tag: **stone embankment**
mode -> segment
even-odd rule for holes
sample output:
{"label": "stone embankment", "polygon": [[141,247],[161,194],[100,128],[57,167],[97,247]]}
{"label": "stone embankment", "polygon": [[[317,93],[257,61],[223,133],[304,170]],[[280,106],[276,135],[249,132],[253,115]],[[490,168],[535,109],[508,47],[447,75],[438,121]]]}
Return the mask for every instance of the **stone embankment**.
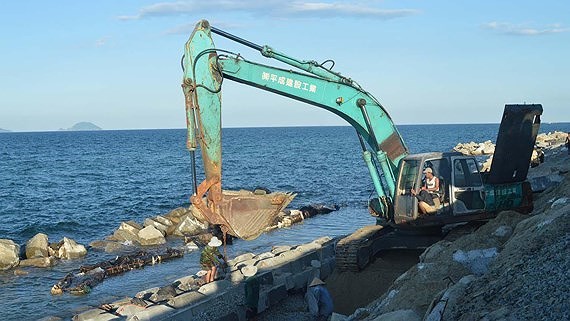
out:
{"label": "stone embankment", "polygon": [[225,276],[211,283],[200,285],[201,277],[197,275],[192,275],[181,278],[163,287],[144,290],[129,298],[107,304],[95,309],[88,310],[74,316],[73,320],[117,320],[121,319],[132,320],[245,320],[245,285],[243,271],[245,267],[254,266],[258,269],[253,277],[259,279],[260,287],[257,310],[261,313],[270,307],[287,298],[289,293],[303,291],[313,277],[327,278],[334,269],[334,240],[328,237],[322,237],[312,242],[296,246],[275,246],[271,251],[259,254],[246,253],[228,261],[228,267]]}

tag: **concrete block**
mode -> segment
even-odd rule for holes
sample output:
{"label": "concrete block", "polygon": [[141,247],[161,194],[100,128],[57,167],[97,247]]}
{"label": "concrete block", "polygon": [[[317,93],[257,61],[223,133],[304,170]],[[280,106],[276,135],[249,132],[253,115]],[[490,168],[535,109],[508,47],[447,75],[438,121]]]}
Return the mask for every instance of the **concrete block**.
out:
{"label": "concrete block", "polygon": [[316,268],[317,268],[317,269],[321,267],[321,261],[319,260],[312,260],[310,263],[311,267]]}
{"label": "concrete block", "polygon": [[231,286],[231,282],[227,280],[218,280],[220,281],[216,281],[209,283],[205,284],[197,291],[200,293],[208,296],[209,295],[213,295],[219,293],[220,293]]}
{"label": "concrete block", "polygon": [[272,253],[276,256],[284,252],[291,250],[292,247],[290,246],[284,245],[286,246],[274,246],[271,251],[271,253]]}
{"label": "concrete block", "polygon": [[273,272],[269,271],[267,272],[265,272],[256,274],[256,278],[257,278],[261,285],[273,285],[274,283],[274,281]]}
{"label": "concrete block", "polygon": [[258,259],[257,258],[253,258],[248,260],[242,261],[240,262],[235,264],[235,268],[236,266],[239,270],[240,269],[245,266],[250,265],[255,265],[258,261]]}
{"label": "concrete block", "polygon": [[146,309],[145,307],[133,304],[124,304],[120,306],[119,306],[116,311],[117,313],[123,316],[131,316]]}
{"label": "concrete block", "polygon": [[253,259],[255,256],[255,254],[251,253],[246,253],[235,257],[235,258],[228,261],[228,265],[230,266],[234,266],[241,262]]}
{"label": "concrete block", "polygon": [[313,241],[313,243],[318,243],[316,244],[324,245],[326,243],[332,241],[330,240],[334,240],[332,238],[328,236],[324,236],[324,237],[319,238]]}
{"label": "concrete block", "polygon": [[298,252],[305,253],[312,252],[318,250],[322,248],[322,245],[318,243],[312,243],[309,243],[298,246],[293,250]]}
{"label": "concrete block", "polygon": [[288,264],[289,262],[288,258],[280,256],[278,256],[271,258],[267,258],[263,260],[257,262],[255,265],[259,270],[273,270],[278,268],[281,270],[287,270],[288,267],[284,267],[284,265]]}
{"label": "concrete block", "polygon": [[283,273],[280,273],[274,272],[274,280],[273,284],[276,285],[286,285],[286,289],[288,290],[291,288],[287,288],[287,279],[292,277],[292,273],[287,272]]}
{"label": "concrete block", "polygon": [[320,275],[321,278],[324,279],[328,278],[332,273],[334,271],[335,265],[335,260],[334,258],[330,258],[321,262]]}
{"label": "concrete block", "polygon": [[320,256],[321,256],[321,260],[323,260],[327,258],[334,257],[335,255],[335,248],[334,243],[330,243],[326,245],[324,245],[322,246]]}
{"label": "concrete block", "polygon": [[312,261],[315,260],[320,261],[320,256],[318,252],[309,252],[304,255],[299,259],[304,268],[305,267],[312,266]]}
{"label": "concrete block", "polygon": [[302,289],[306,287],[311,280],[315,277],[320,277],[319,272],[317,269],[312,268],[308,268],[303,271],[294,275],[293,276],[294,289]]}
{"label": "concrete block", "polygon": [[271,252],[265,252],[260,254],[255,257],[258,261],[261,260],[269,258],[276,257],[274,256],[276,255]]}
{"label": "concrete block", "polygon": [[207,296],[197,291],[190,291],[171,298],[168,302],[169,305],[174,307],[178,309],[179,308],[190,307],[190,306],[207,300]]}
{"label": "concrete block", "polygon": [[165,305],[152,305],[141,311],[137,312],[131,316],[127,317],[126,321],[141,321],[146,320],[144,321],[157,320],[176,320],[170,316],[177,311],[172,308]]}
{"label": "concrete block", "polygon": [[196,285],[197,282],[200,278],[194,275],[190,275],[183,277],[176,280],[173,283],[179,282],[181,284],[177,287],[183,291],[187,291],[189,290]]}
{"label": "concrete block", "polygon": [[155,288],[151,288],[138,292],[135,296],[135,297],[140,298],[144,298],[145,296],[149,296],[156,293],[161,288],[157,287],[153,287]]}
{"label": "concrete block", "polygon": [[269,306],[273,306],[279,302],[285,299],[288,295],[287,290],[285,285],[284,284],[282,285],[276,286],[270,289],[269,293],[268,294],[268,300]]}
{"label": "concrete block", "polygon": [[268,292],[266,288],[267,287],[261,287],[260,290],[258,302],[258,313],[260,313],[264,311],[269,307],[268,300]]}
{"label": "concrete block", "polygon": [[241,271],[237,270],[228,274],[229,277],[227,279],[234,284],[242,282],[244,279],[244,277]]}

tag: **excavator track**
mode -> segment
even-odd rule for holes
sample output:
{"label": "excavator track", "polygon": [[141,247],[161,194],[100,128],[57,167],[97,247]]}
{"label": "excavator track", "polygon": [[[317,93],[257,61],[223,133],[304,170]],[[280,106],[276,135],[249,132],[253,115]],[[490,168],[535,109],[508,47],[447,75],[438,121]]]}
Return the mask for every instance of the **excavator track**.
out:
{"label": "excavator track", "polygon": [[370,261],[372,254],[370,248],[375,239],[390,232],[394,229],[390,227],[385,227],[377,225],[363,227],[352,234],[340,240],[336,246],[336,268],[342,271],[358,271],[364,268]]}
{"label": "excavator track", "polygon": [[377,254],[382,250],[397,249],[424,249],[441,240],[444,237],[440,230],[437,232],[433,230],[416,231],[400,230],[390,226],[373,225],[361,228],[350,235],[342,239],[337,243],[335,252],[336,258],[336,268],[340,271],[351,271],[356,272],[364,269]]}

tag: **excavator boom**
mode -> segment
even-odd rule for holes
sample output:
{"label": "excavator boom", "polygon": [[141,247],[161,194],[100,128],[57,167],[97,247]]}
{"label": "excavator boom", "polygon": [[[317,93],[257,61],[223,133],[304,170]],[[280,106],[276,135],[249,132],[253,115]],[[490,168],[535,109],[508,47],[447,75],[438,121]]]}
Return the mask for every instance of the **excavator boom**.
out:
{"label": "excavator boom", "polygon": [[[197,25],[186,45],[183,60],[184,77],[182,86],[185,93],[188,130],[188,147],[191,153],[200,145],[206,178],[195,190],[191,200],[209,222],[220,225],[229,233],[244,238],[253,238],[260,234],[253,230],[259,230],[287,205],[291,195],[272,195],[269,203],[274,205],[270,210],[266,202],[254,196],[246,202],[240,200],[234,195],[225,197],[221,189],[221,89],[224,78],[281,95],[331,111],[350,123],[356,130],[362,146],[364,158],[369,170],[378,198],[382,200],[383,212],[387,214],[395,189],[396,172],[400,161],[408,154],[408,150],[389,115],[377,100],[352,80],[313,61],[305,61],[290,57],[267,46],[260,46],[210,26],[207,21],[202,20]],[[264,56],[287,64],[299,70],[282,69],[249,61],[239,55],[216,48],[212,39],[213,32],[257,50]],[[238,232],[249,226],[248,235]],[[202,200],[207,194],[207,201]]]}

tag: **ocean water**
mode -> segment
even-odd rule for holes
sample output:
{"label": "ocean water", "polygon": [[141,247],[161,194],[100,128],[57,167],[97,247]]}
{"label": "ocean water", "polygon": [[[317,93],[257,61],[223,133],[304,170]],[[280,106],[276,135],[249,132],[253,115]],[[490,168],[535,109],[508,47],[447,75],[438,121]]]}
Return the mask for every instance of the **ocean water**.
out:
{"label": "ocean water", "polygon": [[[192,188],[190,158],[185,146],[185,129],[75,132],[0,133],[0,238],[10,239],[21,245],[39,232],[47,234],[50,242],[58,242],[65,236],[85,245],[112,234],[122,221],[132,220],[142,223],[145,218],[166,213],[180,206],[188,206]],[[223,130],[223,188],[228,189],[251,189],[261,186],[274,190],[290,191],[298,194],[289,209],[311,204],[339,205],[340,209],[330,214],[318,216],[290,228],[270,232],[253,241],[237,241],[227,248],[227,255],[232,256],[251,251],[261,253],[276,245],[305,243],[323,235],[336,236],[348,234],[360,227],[375,223],[367,212],[366,204],[374,189],[363,161],[356,133],[352,127],[288,127],[284,128],[232,128]],[[114,255],[91,250],[84,259],[61,262],[50,269],[26,268],[28,275],[15,276],[12,271],[0,271],[0,309],[3,320],[35,320],[49,315],[69,319],[76,313],[97,305],[132,296],[140,290],[163,285],[199,270],[198,253],[188,253],[184,258],[130,272],[105,280],[86,296],[51,296],[50,287],[68,273],[84,265],[112,259]],[[449,151],[459,142],[495,140],[499,124],[471,124],[467,125],[403,125],[398,127],[411,152]],[[570,131],[570,123],[542,124],[540,132]],[[198,157],[198,181],[203,177]],[[181,245],[181,240],[170,240],[172,246]]]}

